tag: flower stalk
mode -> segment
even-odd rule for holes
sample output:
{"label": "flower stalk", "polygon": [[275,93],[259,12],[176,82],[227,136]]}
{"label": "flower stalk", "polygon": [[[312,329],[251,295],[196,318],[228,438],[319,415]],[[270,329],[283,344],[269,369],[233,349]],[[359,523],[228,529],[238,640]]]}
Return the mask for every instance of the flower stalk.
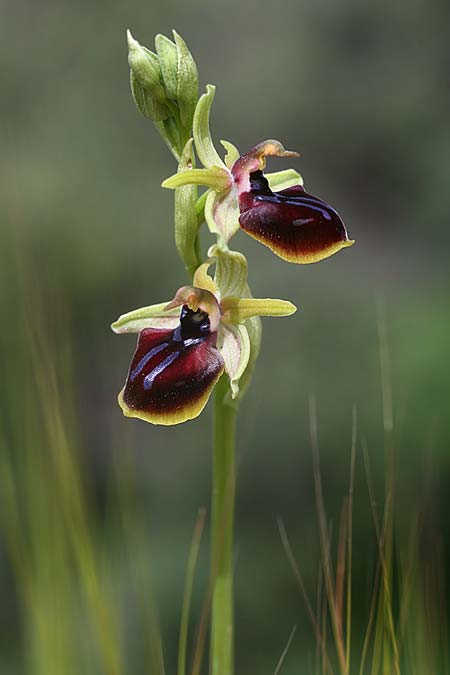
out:
{"label": "flower stalk", "polygon": [[213,587],[211,615],[211,675],[232,675],[234,668],[234,634],[233,567],[233,539],[236,483],[235,466],[235,447],[237,412],[238,408],[237,404],[227,402],[229,385],[226,376],[223,376],[216,386],[214,398],[212,496],[211,535],[211,556]]}

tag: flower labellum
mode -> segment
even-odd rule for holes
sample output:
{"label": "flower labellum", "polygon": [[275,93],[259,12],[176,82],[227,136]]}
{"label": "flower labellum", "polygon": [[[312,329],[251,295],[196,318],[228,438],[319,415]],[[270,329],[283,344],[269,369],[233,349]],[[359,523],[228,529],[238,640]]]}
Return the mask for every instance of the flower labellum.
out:
{"label": "flower labellum", "polygon": [[209,314],[201,308],[201,302],[192,292],[190,297],[185,298],[196,309],[191,309],[188,303],[182,305],[178,326],[173,329],[145,328],[140,332],[136,351],[133,357],[125,386],[119,396],[119,402],[126,416],[137,417],[156,424],[170,425],[180,423],[195,417],[199,414],[206,404],[213,388],[224,370],[224,361],[216,346],[217,340],[217,324],[213,331]]}
{"label": "flower labellum", "polygon": [[291,186],[278,192],[273,192],[263,172],[266,155],[288,156],[294,153],[288,153],[277,141],[267,141],[254,148],[248,153],[236,161],[231,170],[238,189],[239,201],[239,224],[248,234],[268,247],[277,255],[288,262],[299,263],[313,263],[328,257],[345,247],[351,246],[354,242],[348,238],[344,224],[338,213],[323,200],[306,192],[301,184]]}

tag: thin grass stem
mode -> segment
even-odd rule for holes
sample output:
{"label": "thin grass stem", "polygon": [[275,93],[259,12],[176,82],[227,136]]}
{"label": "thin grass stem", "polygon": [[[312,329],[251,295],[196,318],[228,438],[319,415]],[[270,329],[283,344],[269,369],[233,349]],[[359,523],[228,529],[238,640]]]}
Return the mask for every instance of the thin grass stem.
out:
{"label": "thin grass stem", "polygon": [[185,585],[181,615],[179,640],[178,659],[178,675],[186,675],[186,670],[187,644],[188,638],[189,618],[193,585],[198,556],[203,531],[205,522],[206,510],[203,508],[199,510],[192,539],[187,566]]}
{"label": "thin grass stem", "polygon": [[297,626],[295,625],[292,630],[289,637],[287,642],[281,654],[274,672],[274,675],[279,675],[280,672],[294,637],[297,630]]}
{"label": "thin grass stem", "polygon": [[348,513],[347,519],[348,523],[347,550],[347,576],[346,599],[346,663],[347,671],[350,672],[351,660],[351,627],[352,585],[352,559],[353,537],[353,501],[355,477],[356,457],[357,429],[357,411],[356,406],[353,409],[350,472],[348,499],[347,501]]}
{"label": "thin grass stem", "polygon": [[348,675],[344,644],[339,629],[339,619],[335,599],[335,587],[329,549],[329,538],[326,520],[323,492],[320,470],[320,464],[317,425],[317,416],[315,399],[311,396],[309,400],[310,426],[310,434],[313,452],[314,472],[314,481],[315,485],[317,509],[319,524],[319,534],[324,572],[324,578],[329,607],[331,621],[336,647],[340,669],[343,675]]}

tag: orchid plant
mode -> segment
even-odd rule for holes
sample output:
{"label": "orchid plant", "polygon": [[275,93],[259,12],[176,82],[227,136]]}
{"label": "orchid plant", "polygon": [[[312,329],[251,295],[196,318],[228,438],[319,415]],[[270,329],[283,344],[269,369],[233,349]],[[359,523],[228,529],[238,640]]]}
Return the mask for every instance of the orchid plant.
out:
{"label": "orchid plant", "polygon": [[[254,298],[248,284],[248,266],[245,256],[229,248],[230,239],[240,229],[268,247],[283,260],[300,264],[317,262],[353,244],[338,213],[323,200],[305,191],[302,178],[294,169],[264,174],[267,156],[297,158],[297,153],[285,150],[280,142],[272,140],[263,141],[242,155],[231,142],[220,141],[226,153],[221,158],[211,137],[209,121],[215,88],[209,84],[204,94],[198,98],[198,74],[195,62],[183,39],[174,31],[174,42],[161,34],[155,38],[155,53],[140,44],[128,33],[131,90],[138,110],[154,124],[178,163],[178,171],[162,183],[163,187],[174,190],[176,247],[190,278],[190,284],[177,290],[172,300],[147,306],[122,315],[111,327],[117,333],[138,333],[138,343],[119,402],[124,414],[153,424],[174,425],[193,419],[201,413],[215,388],[212,506],[212,540],[211,573],[213,589],[211,615],[211,662],[213,675],[231,675],[233,671],[233,574],[232,543],[235,483],[234,456],[236,416],[239,403],[248,387],[261,344],[261,316],[285,317],[295,313],[296,307],[287,300]],[[215,239],[204,256],[201,251],[199,232],[204,222]]]}

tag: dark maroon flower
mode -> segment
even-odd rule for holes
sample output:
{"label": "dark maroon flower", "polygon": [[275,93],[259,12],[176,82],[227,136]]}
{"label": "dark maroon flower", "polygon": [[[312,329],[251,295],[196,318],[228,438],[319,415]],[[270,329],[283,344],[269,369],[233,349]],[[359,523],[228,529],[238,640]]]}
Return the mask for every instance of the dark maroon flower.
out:
{"label": "dark maroon flower", "polygon": [[262,170],[265,165],[265,157],[269,155],[288,156],[294,154],[285,151],[277,141],[268,141],[257,146],[236,161],[231,170],[238,189],[239,211],[239,224],[249,235],[267,246],[280,257],[290,262],[299,263],[311,263],[319,261],[346,247],[351,246],[354,242],[348,238],[344,224],[338,213],[323,200],[306,192],[301,184],[276,192],[272,191]]}

